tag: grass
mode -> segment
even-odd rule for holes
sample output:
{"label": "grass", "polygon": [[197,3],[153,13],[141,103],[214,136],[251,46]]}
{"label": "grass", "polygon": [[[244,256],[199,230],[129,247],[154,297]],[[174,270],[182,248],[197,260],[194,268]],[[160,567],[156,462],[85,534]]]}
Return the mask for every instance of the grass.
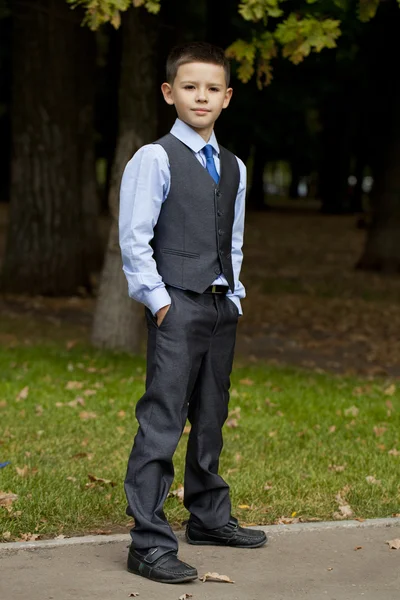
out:
{"label": "grass", "polygon": [[[236,364],[232,378],[231,417],[225,429],[225,444],[221,461],[221,473],[230,485],[234,513],[245,523],[269,524],[283,517],[308,519],[331,519],[338,508],[337,493],[346,488],[342,495],[358,518],[385,517],[400,512],[399,456],[390,450],[400,450],[400,392],[388,381],[376,379],[370,381],[261,364],[247,366]],[[0,462],[8,460],[12,463],[0,470],[0,490],[17,494],[19,498],[8,508],[0,508],[0,539],[16,539],[31,534],[47,536],[102,530],[127,530],[131,521],[126,517],[123,485],[126,463],[135,431],[134,407],[144,388],[145,364],[143,358],[96,351],[81,343],[69,349],[61,341],[0,347]],[[169,497],[166,506],[167,515],[174,525],[180,524],[188,515],[177,497]],[[182,483],[186,436],[183,436],[175,457],[176,475],[173,490]],[[91,481],[88,474],[113,482]],[[379,483],[370,483],[365,479],[373,476]]]}

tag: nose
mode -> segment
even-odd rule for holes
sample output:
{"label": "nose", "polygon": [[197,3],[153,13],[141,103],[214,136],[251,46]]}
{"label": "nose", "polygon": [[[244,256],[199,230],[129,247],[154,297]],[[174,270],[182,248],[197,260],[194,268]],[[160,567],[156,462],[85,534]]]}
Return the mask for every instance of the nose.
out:
{"label": "nose", "polygon": [[200,89],[199,87],[196,100],[197,102],[206,103],[208,102],[208,97],[205,89]]}

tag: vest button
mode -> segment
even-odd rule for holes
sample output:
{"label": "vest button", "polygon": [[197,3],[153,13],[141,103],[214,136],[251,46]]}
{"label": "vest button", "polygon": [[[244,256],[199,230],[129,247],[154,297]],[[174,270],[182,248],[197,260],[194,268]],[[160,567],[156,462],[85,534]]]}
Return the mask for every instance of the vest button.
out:
{"label": "vest button", "polygon": [[224,233],[222,229],[219,229],[218,232],[219,235],[222,235]]}
{"label": "vest button", "polygon": [[217,216],[223,216],[223,212],[219,210],[217,212]]}
{"label": "vest button", "polygon": [[217,266],[214,270],[215,274],[219,275],[221,272],[221,271]]}

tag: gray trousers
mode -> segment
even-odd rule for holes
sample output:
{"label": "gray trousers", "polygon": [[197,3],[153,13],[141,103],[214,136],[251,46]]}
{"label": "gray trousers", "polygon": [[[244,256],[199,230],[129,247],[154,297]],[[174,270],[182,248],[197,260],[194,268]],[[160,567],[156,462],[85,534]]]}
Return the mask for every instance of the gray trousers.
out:
{"label": "gray trousers", "polygon": [[238,316],[238,310],[232,301],[222,294],[201,294],[168,287],[171,298],[171,306],[159,328],[154,317],[146,308],[148,336],[146,391],[137,404],[136,415],[139,425],[128,463],[125,488],[128,503],[127,514],[135,518],[135,526],[130,532],[135,549],[144,551],[157,545],[168,550],[178,548],[178,542],[165,517],[163,506],[174,478],[173,457],[187,418],[191,424],[186,456],[184,490],[184,504],[190,514],[207,528],[224,526],[229,521],[231,510],[228,486],[218,473],[219,459],[223,444],[222,427],[228,415],[229,390]]}

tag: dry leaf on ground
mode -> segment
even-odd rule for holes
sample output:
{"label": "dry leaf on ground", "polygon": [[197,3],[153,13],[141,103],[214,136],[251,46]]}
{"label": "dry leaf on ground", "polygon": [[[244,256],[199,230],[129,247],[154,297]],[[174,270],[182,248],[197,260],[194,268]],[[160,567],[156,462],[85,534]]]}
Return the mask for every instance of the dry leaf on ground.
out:
{"label": "dry leaf on ground", "polygon": [[82,389],[83,385],[83,383],[79,381],[68,381],[65,387],[66,390],[69,390]]}
{"label": "dry leaf on ground", "polygon": [[394,448],[388,452],[389,455],[396,456],[400,456],[400,451],[398,451],[398,450]]}
{"label": "dry leaf on ground", "polygon": [[135,592],[131,593],[130,592],[129,597],[138,597],[139,595],[139,593]]}
{"label": "dry leaf on ground", "polygon": [[10,492],[6,492],[0,491],[0,506],[4,507],[8,507],[12,505],[12,503],[18,499],[18,495],[15,494]]}
{"label": "dry leaf on ground", "polygon": [[18,402],[27,398],[29,393],[29,386],[26,386],[17,394],[16,399],[17,403]]}
{"label": "dry leaf on ground", "polygon": [[377,437],[379,437],[383,435],[386,431],[387,428],[384,426],[374,426],[373,431]]}
{"label": "dry leaf on ground", "polygon": [[40,534],[38,534],[27,532],[29,533],[25,533],[21,534],[19,540],[22,541],[34,541],[40,538]]}
{"label": "dry leaf on ground", "polygon": [[177,497],[179,501],[183,503],[184,497],[184,489],[183,485],[179,485],[178,488],[172,491],[170,491],[168,495],[172,497]]}
{"label": "dry leaf on ground", "polygon": [[92,474],[88,474],[88,477],[92,483],[93,484],[86,484],[86,487],[95,487],[93,486],[97,484],[104,485],[109,485],[113,488],[116,484],[116,483],[110,480],[99,477],[96,476]]}
{"label": "dry leaf on ground", "polygon": [[188,598],[192,598],[192,594],[189,593],[186,593],[182,594],[179,598],[179,600],[187,600]]}
{"label": "dry leaf on ground", "polygon": [[356,406],[352,406],[344,410],[344,415],[347,416],[351,416],[355,417],[358,416],[359,412],[359,410]]}
{"label": "dry leaf on ground", "polygon": [[235,418],[230,418],[232,419],[228,419],[226,423],[226,427],[231,428],[237,428],[238,426],[238,420]]}
{"label": "dry leaf on ground", "polygon": [[212,581],[219,582],[234,583],[234,581],[230,579],[231,578],[225,575],[221,575],[215,572],[207,572],[200,578],[199,578],[201,582]]}
{"label": "dry leaf on ground", "polygon": [[327,468],[331,471],[338,472],[342,472],[345,470],[346,466],[347,465],[338,465],[332,464]]}
{"label": "dry leaf on ground", "polygon": [[395,384],[391,384],[389,387],[384,390],[384,394],[387,395],[392,396],[396,392],[396,388]]}
{"label": "dry leaf on ground", "polygon": [[244,379],[239,380],[239,383],[243,385],[251,386],[254,385],[254,381],[248,378],[244,378]]}
{"label": "dry leaf on ground", "polygon": [[97,414],[93,412],[83,411],[79,414],[80,419],[83,420],[97,419]]}
{"label": "dry leaf on ground", "polygon": [[367,482],[373,485],[381,485],[381,481],[376,479],[374,476],[367,476],[366,479]]}
{"label": "dry leaf on ground", "polygon": [[400,550],[400,538],[397,538],[386,542],[389,546],[390,549]]}

